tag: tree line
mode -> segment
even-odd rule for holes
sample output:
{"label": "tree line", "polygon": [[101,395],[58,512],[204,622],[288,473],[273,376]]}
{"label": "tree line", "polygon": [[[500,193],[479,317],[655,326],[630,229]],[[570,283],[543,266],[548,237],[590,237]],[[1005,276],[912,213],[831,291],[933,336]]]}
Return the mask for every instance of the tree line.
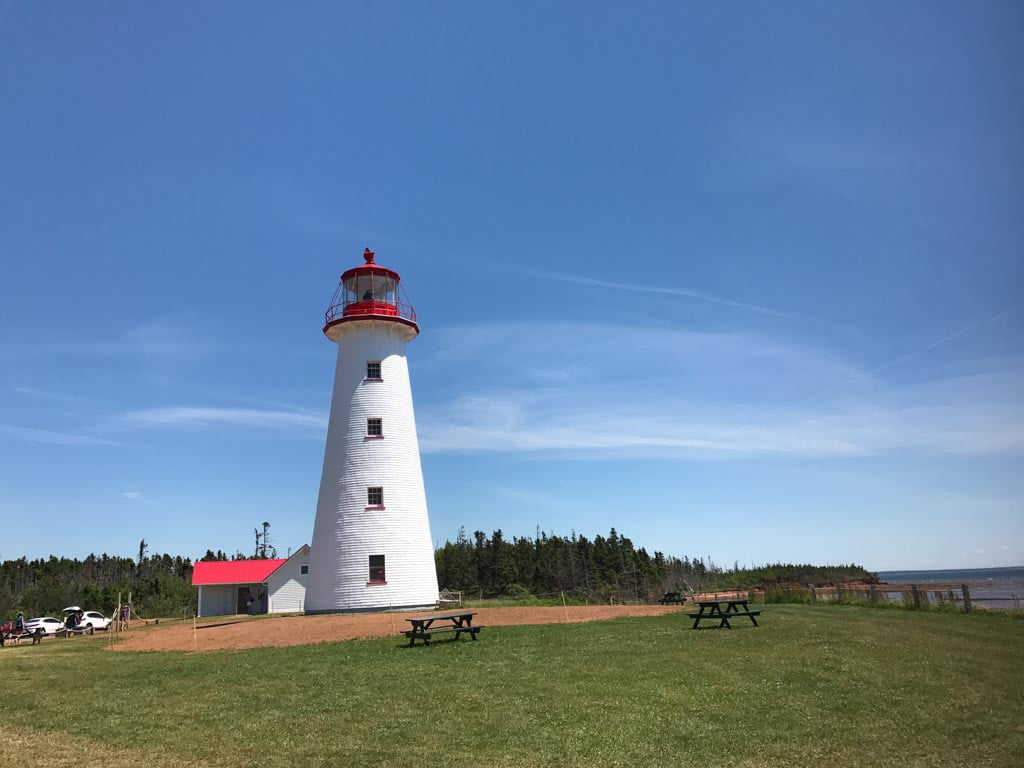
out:
{"label": "tree line", "polygon": [[[439,587],[482,598],[565,595],[603,601],[609,598],[651,600],[668,591],[731,589],[776,584],[828,584],[855,580],[876,581],[875,576],[858,565],[825,566],[776,564],[752,568],[723,568],[707,557],[676,557],[639,547],[612,528],[607,536],[559,535],[538,530],[535,537],[506,537],[500,529],[489,534],[476,530],[471,537],[461,528],[454,542],[448,541],[434,552]],[[46,559],[19,559],[0,562],[0,621],[21,611],[30,616],[57,614],[64,606],[75,605],[112,615],[120,593],[123,602],[131,591],[134,611],[143,617],[178,616],[196,609],[196,590],[191,585],[193,562],[187,557],[148,553],[148,544],[142,540],[137,558],[91,554],[82,560],[52,556]],[[274,553],[262,530],[253,555],[208,550],[200,561],[262,559]]]}
{"label": "tree line", "polygon": [[737,562],[730,570],[713,562],[710,557],[667,556],[658,551],[649,552],[612,528],[607,536],[598,535],[591,539],[573,532],[568,537],[537,531],[536,537],[513,537],[508,541],[500,529],[488,536],[482,531],[475,531],[471,538],[461,528],[455,541],[448,541],[434,553],[440,587],[484,598],[505,596],[512,597],[564,594],[602,601],[609,598],[651,600],[669,591],[721,590],[784,583],[832,583],[855,580],[876,581],[876,577],[859,565],[818,566],[779,564],[742,569]]}
{"label": "tree line", "polygon": [[182,615],[183,610],[195,605],[195,590],[191,585],[192,563],[188,558],[166,554],[148,554],[137,559],[115,556],[90,554],[83,560],[52,556],[47,559],[26,559],[8,560],[0,563],[0,620],[22,610],[27,616],[58,615],[63,607],[74,605],[112,615],[116,608],[119,592],[122,602],[127,602],[129,591],[132,595],[133,608],[139,616],[152,617]]}

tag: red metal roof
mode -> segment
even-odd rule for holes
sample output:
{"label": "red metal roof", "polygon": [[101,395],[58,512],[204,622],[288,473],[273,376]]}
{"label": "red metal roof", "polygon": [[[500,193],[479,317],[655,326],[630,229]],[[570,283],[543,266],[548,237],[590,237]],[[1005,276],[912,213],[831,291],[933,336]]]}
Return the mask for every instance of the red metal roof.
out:
{"label": "red metal roof", "polygon": [[397,281],[401,279],[398,273],[375,263],[375,253],[367,247],[364,251],[365,264],[348,270],[342,274],[341,278],[342,282],[356,275],[385,275]]}
{"label": "red metal roof", "polygon": [[196,562],[193,569],[192,580],[192,585],[233,584],[242,584],[263,583],[279,567],[286,562],[286,559],[268,559],[260,560],[218,561]]}

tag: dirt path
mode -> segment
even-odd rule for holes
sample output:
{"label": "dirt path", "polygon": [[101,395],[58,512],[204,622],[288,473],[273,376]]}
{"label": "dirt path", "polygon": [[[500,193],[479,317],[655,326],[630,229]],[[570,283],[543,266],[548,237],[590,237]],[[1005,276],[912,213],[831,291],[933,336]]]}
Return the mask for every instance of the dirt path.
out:
{"label": "dirt path", "polygon": [[[207,651],[261,647],[279,647],[394,635],[409,627],[405,618],[431,612],[275,617],[256,620],[227,618],[223,621],[199,626],[194,637],[192,625],[179,625],[130,631],[122,642],[113,647],[117,651]],[[683,610],[681,606],[634,605],[629,606],[516,607],[476,609],[475,623],[487,626],[566,623],[566,612],[570,623],[604,620],[627,616],[654,616]]]}

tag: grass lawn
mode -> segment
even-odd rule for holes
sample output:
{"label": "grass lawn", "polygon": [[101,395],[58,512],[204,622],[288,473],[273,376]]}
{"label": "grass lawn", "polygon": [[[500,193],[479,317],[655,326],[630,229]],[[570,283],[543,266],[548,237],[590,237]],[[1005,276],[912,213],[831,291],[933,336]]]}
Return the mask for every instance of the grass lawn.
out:
{"label": "grass lawn", "polygon": [[760,628],[693,631],[682,614],[585,624],[484,628],[479,641],[439,642],[430,647],[403,648],[398,638],[218,653],[110,653],[100,637],[0,649],[0,757],[20,756],[19,765],[274,766],[805,766],[1024,766],[1024,635],[1024,620],[837,606],[768,605]]}

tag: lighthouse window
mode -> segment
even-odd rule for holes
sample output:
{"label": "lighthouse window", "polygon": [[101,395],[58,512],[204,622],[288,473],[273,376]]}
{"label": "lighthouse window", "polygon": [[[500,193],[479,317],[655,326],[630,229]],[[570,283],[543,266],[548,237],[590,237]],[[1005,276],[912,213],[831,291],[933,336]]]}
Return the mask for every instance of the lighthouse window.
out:
{"label": "lighthouse window", "polygon": [[369,558],[369,576],[368,581],[371,583],[385,583],[385,555],[371,555]]}
{"label": "lighthouse window", "polygon": [[368,490],[367,505],[370,507],[383,507],[383,487],[369,487]]}
{"label": "lighthouse window", "polygon": [[382,418],[367,418],[367,431],[366,433],[368,437],[383,437],[382,424]]}
{"label": "lighthouse window", "polygon": [[381,361],[367,361],[367,371],[366,378],[369,380],[381,380]]}

